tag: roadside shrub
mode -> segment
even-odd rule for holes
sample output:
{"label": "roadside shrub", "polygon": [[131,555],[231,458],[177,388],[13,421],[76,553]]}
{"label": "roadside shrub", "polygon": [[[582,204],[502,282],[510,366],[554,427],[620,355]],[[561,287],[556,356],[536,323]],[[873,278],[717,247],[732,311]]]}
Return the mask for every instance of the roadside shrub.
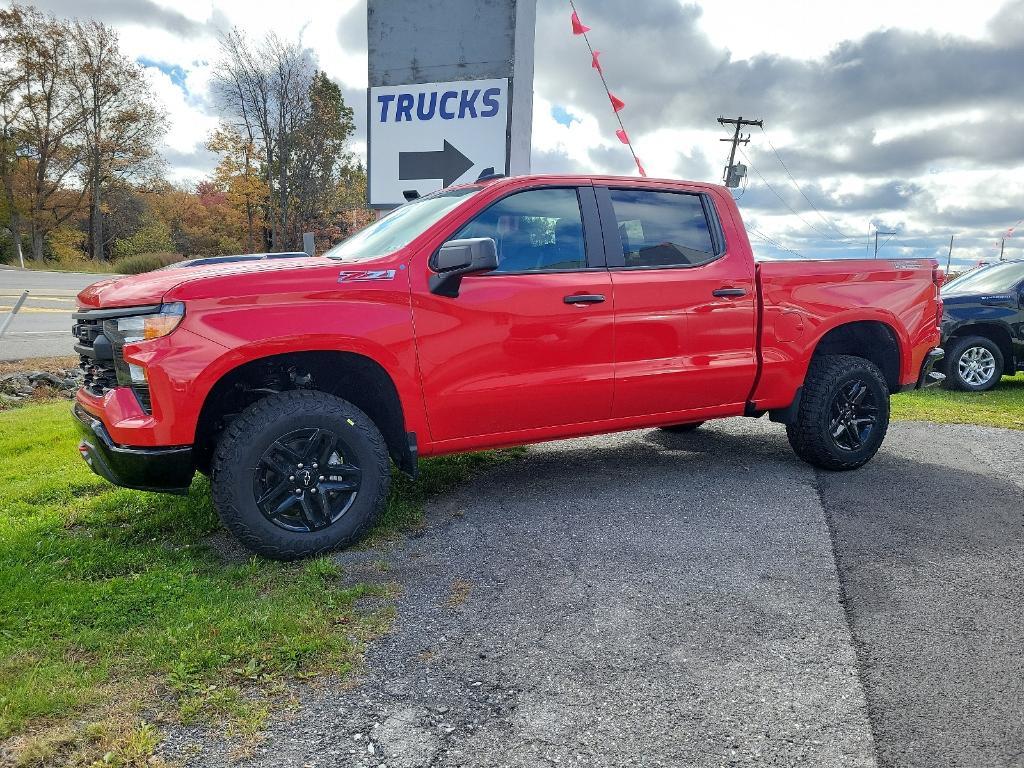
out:
{"label": "roadside shrub", "polygon": [[117,239],[112,248],[112,256],[117,260],[129,257],[159,253],[166,253],[172,251],[175,247],[170,230],[166,224],[148,216],[143,226],[128,238]]}
{"label": "roadside shrub", "polygon": [[138,274],[155,270],[175,263],[182,260],[181,255],[176,253],[144,253],[126,257],[116,260],[112,266],[114,272],[122,274]]}

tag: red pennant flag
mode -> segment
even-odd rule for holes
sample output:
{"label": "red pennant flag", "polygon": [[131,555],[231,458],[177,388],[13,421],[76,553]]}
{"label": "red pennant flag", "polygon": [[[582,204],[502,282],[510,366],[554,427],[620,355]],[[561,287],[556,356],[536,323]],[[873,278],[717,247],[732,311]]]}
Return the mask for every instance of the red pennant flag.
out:
{"label": "red pennant flag", "polygon": [[647,174],[639,158],[636,158],[636,162],[639,172],[642,177],[647,177]]}
{"label": "red pennant flag", "polygon": [[609,91],[608,95],[614,111],[618,112],[626,106],[624,102]]}
{"label": "red pennant flag", "polygon": [[580,35],[590,31],[590,28],[582,24],[578,16],[577,12],[573,10],[571,19],[572,23],[572,30],[574,35]]}
{"label": "red pennant flag", "polygon": [[616,129],[615,133],[619,140],[624,144],[630,145],[629,137],[624,129]]}
{"label": "red pennant flag", "polygon": [[603,73],[603,71],[598,57],[602,51],[593,51],[592,56],[592,67],[598,71]]}

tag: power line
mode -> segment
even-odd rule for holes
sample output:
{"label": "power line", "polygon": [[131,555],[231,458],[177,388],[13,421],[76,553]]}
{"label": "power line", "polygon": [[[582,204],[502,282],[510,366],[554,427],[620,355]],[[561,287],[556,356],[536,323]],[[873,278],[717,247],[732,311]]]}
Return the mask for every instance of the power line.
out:
{"label": "power line", "polygon": [[802,259],[806,257],[802,254],[794,250],[784,246],[755,228],[748,227],[748,231],[758,237],[763,241],[779,249],[793,254]]}
{"label": "power line", "polygon": [[762,124],[760,128],[765,139],[775,156],[784,169],[794,186],[808,204],[823,221],[845,239],[856,239],[851,236],[847,235],[834,224],[831,220],[824,216],[803,191],[779,153],[771,141]]}
{"label": "power line", "polygon": [[758,176],[765,185],[786,207],[789,211],[804,223],[809,228],[816,232],[824,238],[833,241],[840,241],[836,237],[819,229],[805,219],[785,200],[753,165],[749,158],[743,150],[739,149],[740,154],[747,160],[748,165]]}
{"label": "power line", "polygon": [[[874,258],[877,259],[879,250],[894,237],[898,234],[896,231],[881,231],[877,229],[875,231],[875,239]],[[878,239],[880,234],[889,236],[880,245]]]}

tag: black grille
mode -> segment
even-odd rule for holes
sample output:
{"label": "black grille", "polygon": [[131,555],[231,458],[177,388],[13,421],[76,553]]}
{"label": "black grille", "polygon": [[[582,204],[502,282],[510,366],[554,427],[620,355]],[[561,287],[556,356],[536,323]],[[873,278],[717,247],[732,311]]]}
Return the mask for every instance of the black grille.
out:
{"label": "black grille", "polygon": [[[124,360],[120,343],[115,344],[104,332],[104,323],[121,318],[155,313],[160,309],[160,305],[127,308],[82,310],[73,314],[74,323],[72,333],[76,339],[75,349],[80,355],[80,366],[84,372],[84,388],[94,395],[100,396],[107,391],[119,386],[130,386],[146,413],[152,413],[150,391],[147,383],[132,381],[129,367]],[[116,336],[116,327],[111,333]]]}
{"label": "black grille", "polygon": [[72,332],[77,341],[74,348],[80,354],[80,364],[84,377],[83,387],[94,396],[100,396],[106,391],[118,385],[117,377],[112,346],[103,334],[102,318],[91,318],[85,313],[75,313],[76,320]]}

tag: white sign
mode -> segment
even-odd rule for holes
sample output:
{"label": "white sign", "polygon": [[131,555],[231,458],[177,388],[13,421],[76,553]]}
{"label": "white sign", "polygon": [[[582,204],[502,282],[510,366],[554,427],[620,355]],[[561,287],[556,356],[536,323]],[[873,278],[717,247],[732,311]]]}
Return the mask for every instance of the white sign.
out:
{"label": "white sign", "polygon": [[455,184],[474,181],[487,167],[501,174],[508,173],[509,141],[509,79],[492,79],[373,87],[369,89],[368,177],[370,206],[391,207],[406,202],[403,191],[414,190],[423,194]]}

